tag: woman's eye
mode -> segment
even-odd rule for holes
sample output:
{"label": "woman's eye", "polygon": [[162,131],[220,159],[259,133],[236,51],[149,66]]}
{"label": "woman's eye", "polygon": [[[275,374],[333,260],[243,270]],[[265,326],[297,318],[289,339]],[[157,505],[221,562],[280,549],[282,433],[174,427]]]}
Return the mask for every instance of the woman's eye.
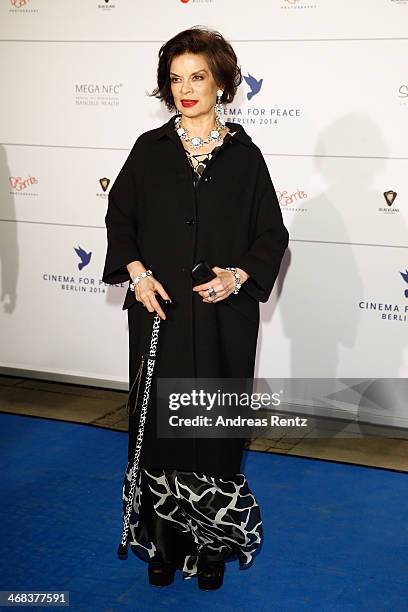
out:
{"label": "woman's eye", "polygon": [[[204,78],[202,75],[194,75],[196,76],[192,78],[197,78],[201,80]],[[177,77],[172,77],[171,80],[171,82],[175,82],[177,81]]]}

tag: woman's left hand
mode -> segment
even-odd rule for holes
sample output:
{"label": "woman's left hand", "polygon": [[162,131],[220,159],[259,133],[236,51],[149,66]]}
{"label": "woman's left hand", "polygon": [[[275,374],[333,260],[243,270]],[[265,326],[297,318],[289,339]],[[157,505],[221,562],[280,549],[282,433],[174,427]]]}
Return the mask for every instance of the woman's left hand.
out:
{"label": "woman's left hand", "polygon": [[[235,289],[235,277],[232,271],[215,266],[212,269],[217,276],[210,281],[193,287],[193,291],[197,292],[203,298],[203,302],[210,303],[215,303],[228,297]],[[249,275],[243,270],[237,267],[237,270],[240,274],[241,280],[241,284],[246,281]],[[216,293],[211,298],[208,294],[208,288],[212,287]]]}

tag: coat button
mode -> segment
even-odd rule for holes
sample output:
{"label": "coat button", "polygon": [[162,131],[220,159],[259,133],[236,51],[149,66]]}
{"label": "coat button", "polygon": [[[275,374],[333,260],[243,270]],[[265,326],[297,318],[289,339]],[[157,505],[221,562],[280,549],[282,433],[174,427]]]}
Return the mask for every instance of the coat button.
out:
{"label": "coat button", "polygon": [[191,226],[192,225],[196,222],[195,221],[194,219],[190,219],[186,220],[186,223]]}
{"label": "coat button", "polygon": [[204,182],[208,182],[212,180],[212,176],[210,175],[208,175],[204,178]]}

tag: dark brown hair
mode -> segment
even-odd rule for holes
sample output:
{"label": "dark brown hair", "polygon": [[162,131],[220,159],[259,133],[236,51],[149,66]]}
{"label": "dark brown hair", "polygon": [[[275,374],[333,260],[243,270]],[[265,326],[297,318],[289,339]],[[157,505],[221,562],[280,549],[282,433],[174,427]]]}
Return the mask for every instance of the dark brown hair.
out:
{"label": "dark brown hair", "polygon": [[195,26],[181,32],[163,44],[159,51],[159,61],[157,71],[157,87],[148,95],[153,96],[163,101],[170,112],[177,111],[171,89],[171,83],[169,74],[172,59],[184,53],[204,54],[214,80],[219,86],[223,85],[223,94],[220,103],[229,103],[233,101],[238,87],[242,80],[242,76],[235,52],[231,46],[218,31],[208,29],[204,26]]}

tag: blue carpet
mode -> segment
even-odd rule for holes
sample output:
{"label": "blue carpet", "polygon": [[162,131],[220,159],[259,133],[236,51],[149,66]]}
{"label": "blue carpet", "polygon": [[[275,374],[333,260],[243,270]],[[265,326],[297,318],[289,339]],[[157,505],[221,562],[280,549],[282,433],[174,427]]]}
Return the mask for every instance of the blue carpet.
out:
{"label": "blue carpet", "polygon": [[223,588],[214,592],[199,592],[195,578],[183,582],[179,571],[172,586],[162,589],[148,585],[146,565],[130,551],[127,561],[118,560],[116,553],[121,531],[121,487],[127,452],[127,434],[90,426],[0,413],[2,497],[0,530],[2,546],[0,584],[1,590],[70,590],[71,610],[108,610],[167,611],[171,609],[201,611],[247,610],[288,612],[319,611],[408,611],[408,498],[407,475],[398,472],[257,452],[246,452],[243,467],[252,490],[261,506],[266,540],[250,569],[239,570],[237,562],[227,564]]}

